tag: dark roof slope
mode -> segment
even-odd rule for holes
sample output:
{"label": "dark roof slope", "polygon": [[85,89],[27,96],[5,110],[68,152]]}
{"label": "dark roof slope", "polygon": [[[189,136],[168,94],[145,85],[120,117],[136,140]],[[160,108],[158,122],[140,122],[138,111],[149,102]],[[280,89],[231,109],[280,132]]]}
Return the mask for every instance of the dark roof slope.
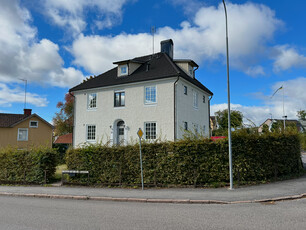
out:
{"label": "dark roof slope", "polygon": [[42,120],[43,121],[53,129],[54,127],[48,122],[36,114],[35,113],[31,115],[17,114],[12,114],[0,113],[0,128],[9,128],[13,127],[23,121],[31,118],[35,116]]}
{"label": "dark roof slope", "polygon": [[139,57],[132,59],[131,62],[135,62],[142,63],[138,69],[128,76],[124,76],[120,77],[117,76],[117,67],[114,68],[94,78],[88,80],[74,87],[69,90],[70,92],[101,87],[104,87],[145,81],[161,79],[166,79],[166,78],[179,76],[190,82],[200,88],[207,92],[208,94],[213,95],[213,93],[197,80],[189,76],[179,67],[178,67],[168,55],[164,53],[156,53],[156,54]]}
{"label": "dark roof slope", "polygon": [[5,128],[10,127],[16,123],[17,123],[23,120],[29,116],[30,115],[18,114],[10,114],[0,113],[0,126],[1,128]]}

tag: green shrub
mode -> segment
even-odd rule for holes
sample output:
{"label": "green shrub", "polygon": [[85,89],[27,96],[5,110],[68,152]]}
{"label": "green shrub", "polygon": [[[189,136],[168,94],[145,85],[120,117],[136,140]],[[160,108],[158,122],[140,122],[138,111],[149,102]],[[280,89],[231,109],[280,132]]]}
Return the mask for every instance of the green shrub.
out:
{"label": "green shrub", "polygon": [[[213,141],[210,139],[200,138],[202,139],[187,139],[174,142],[152,143],[142,143],[143,167],[144,183],[149,186],[168,186],[172,185],[193,186],[202,186],[208,184],[229,182],[228,145],[227,139]],[[250,134],[247,132],[237,132],[233,134],[232,143],[234,180],[242,183],[246,183],[256,181],[265,181],[280,177],[299,174],[302,170],[302,164],[300,154],[300,141],[297,134],[289,133],[268,133],[263,135],[259,135],[255,133]],[[66,153],[66,162],[69,170],[90,170],[90,183],[109,185],[139,185],[141,182],[140,173],[139,150],[139,145],[119,147],[112,147],[100,145],[91,145],[83,148],[71,149]]]}
{"label": "green shrub", "polygon": [[45,172],[47,183],[53,178],[55,172],[57,161],[57,155],[55,150],[48,148],[35,148],[28,150],[18,150],[15,148],[8,147],[0,150],[0,166],[1,164],[0,173],[0,182],[19,183],[45,183]]}

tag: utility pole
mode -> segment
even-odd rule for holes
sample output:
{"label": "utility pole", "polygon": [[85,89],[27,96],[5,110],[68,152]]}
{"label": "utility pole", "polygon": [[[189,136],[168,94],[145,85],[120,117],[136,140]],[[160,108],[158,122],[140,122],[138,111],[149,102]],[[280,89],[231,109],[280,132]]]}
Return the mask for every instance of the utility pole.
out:
{"label": "utility pole", "polygon": [[156,30],[155,26],[151,26],[152,41],[152,45],[153,53],[154,55],[154,36],[156,32]]}
{"label": "utility pole", "polygon": [[25,94],[24,105],[24,109],[26,109],[26,100],[27,86],[27,80],[25,79],[20,79],[20,80],[25,82]]}

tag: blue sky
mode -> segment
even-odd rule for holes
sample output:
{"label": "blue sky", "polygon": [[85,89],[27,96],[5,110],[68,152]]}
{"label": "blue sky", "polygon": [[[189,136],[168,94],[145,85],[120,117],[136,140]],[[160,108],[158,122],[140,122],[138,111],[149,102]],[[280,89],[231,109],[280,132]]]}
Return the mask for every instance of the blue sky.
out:
{"label": "blue sky", "polygon": [[[113,62],[152,53],[152,37],[150,33],[151,26],[156,26],[155,43],[155,53],[160,51],[160,41],[171,38],[174,42],[174,58],[193,59],[200,67],[196,72],[196,77],[214,93],[212,101],[212,113],[227,107],[226,63],[225,54],[225,22],[222,1],[208,0],[67,0],[21,0],[0,0],[0,113],[22,113],[24,106],[24,82],[19,79],[27,79],[27,107],[48,121],[52,121],[58,101],[63,101],[65,93],[72,87],[80,83],[85,78],[91,75],[98,75],[113,67]],[[283,93],[284,99],[285,114],[291,119],[296,119],[296,112],[301,109],[306,109],[306,42],[305,26],[306,16],[303,11],[306,5],[302,0],[291,1],[257,0],[250,1],[226,1],[228,12],[231,91],[232,108],[241,111],[245,117],[258,125],[269,117],[278,118],[283,117]],[[283,90],[278,91],[272,99],[272,93],[283,84]]]}

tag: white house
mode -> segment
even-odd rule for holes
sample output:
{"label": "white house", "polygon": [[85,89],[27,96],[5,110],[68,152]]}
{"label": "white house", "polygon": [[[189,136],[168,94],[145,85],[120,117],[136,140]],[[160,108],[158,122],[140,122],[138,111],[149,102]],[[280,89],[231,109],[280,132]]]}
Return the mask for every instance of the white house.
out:
{"label": "white house", "polygon": [[75,97],[73,147],[86,143],[95,143],[128,144],[138,139],[137,132],[140,128],[144,131],[144,139],[151,140],[159,138],[172,141],[182,138],[185,130],[202,133],[209,136],[210,99],[214,94],[195,78],[195,72],[199,66],[193,61],[188,59],[178,60],[173,59],[173,40],[161,41],[161,53],[115,62],[116,67],[98,76],[88,80],[70,89]]}

